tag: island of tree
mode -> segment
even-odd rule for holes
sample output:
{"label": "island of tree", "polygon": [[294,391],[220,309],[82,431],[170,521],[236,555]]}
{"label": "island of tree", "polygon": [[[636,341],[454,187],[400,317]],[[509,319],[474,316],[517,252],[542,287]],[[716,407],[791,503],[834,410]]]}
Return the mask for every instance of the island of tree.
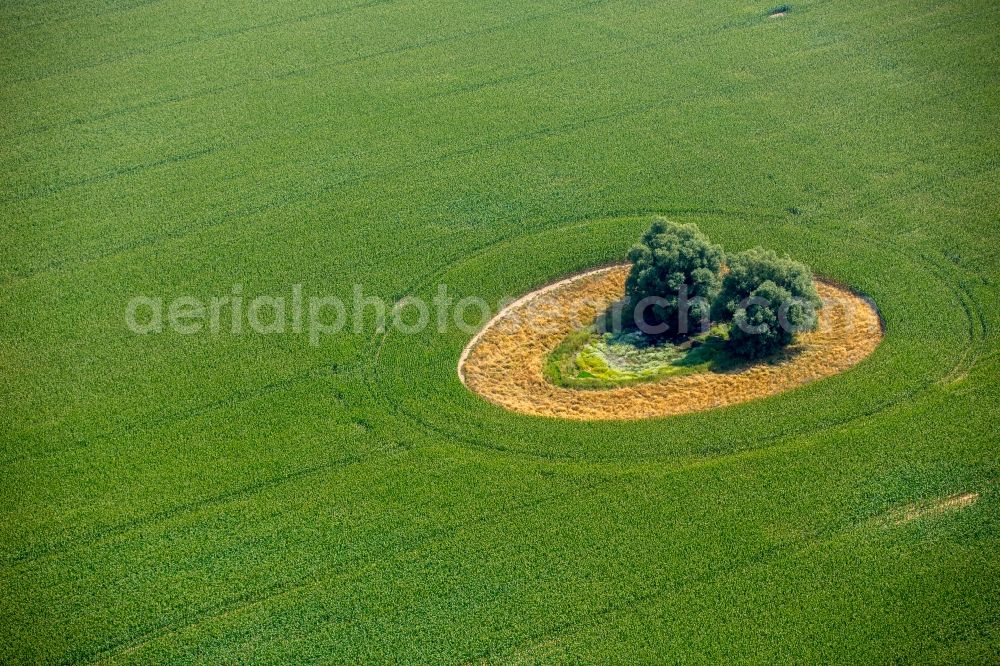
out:
{"label": "island of tree", "polygon": [[756,359],[773,354],[793,342],[797,333],[814,330],[818,322],[817,312],[822,304],[807,266],[769,250],[756,248],[728,255],[693,224],[679,224],[657,218],[628,254],[633,266],[627,279],[624,299],[613,307],[613,316],[606,321],[620,322],[622,326],[639,330],[645,335],[680,344],[693,335],[703,334],[713,326],[724,325],[725,349],[731,355],[747,359]]}

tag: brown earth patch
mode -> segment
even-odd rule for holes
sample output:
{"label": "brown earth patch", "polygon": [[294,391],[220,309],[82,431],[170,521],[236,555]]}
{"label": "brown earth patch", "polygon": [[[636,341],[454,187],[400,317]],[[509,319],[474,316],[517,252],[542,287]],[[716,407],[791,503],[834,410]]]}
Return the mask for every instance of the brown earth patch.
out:
{"label": "brown earth patch", "polygon": [[980,496],[977,492],[968,492],[954,495],[934,501],[910,505],[896,512],[891,519],[891,523],[895,525],[902,525],[921,518],[935,516],[954,511],[970,506],[976,502]]}
{"label": "brown earth patch", "polygon": [[773,395],[845,371],[872,353],[883,337],[880,316],[870,301],[848,289],[817,279],[817,289],[824,302],[818,329],[802,336],[777,359],[726,372],[707,372],[670,377],[654,382],[601,390],[566,389],[548,382],[543,375],[544,360],[568,334],[592,322],[596,314],[623,296],[628,264],[592,271],[560,281],[522,297],[500,312],[472,339],[459,360],[458,373],[465,386],[492,403],[523,414],[582,420],[635,419],[683,414],[736,404]]}

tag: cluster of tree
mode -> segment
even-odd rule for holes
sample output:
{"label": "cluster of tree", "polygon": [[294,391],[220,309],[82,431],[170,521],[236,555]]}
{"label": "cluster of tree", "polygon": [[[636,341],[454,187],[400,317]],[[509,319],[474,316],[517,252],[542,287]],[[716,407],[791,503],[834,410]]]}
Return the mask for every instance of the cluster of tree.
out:
{"label": "cluster of tree", "polygon": [[804,265],[765,249],[757,248],[728,255],[693,224],[679,224],[657,218],[628,255],[633,264],[626,283],[626,293],[623,302],[624,322],[650,334],[681,340],[715,323],[730,322],[730,331],[727,346],[733,355],[754,359],[771,354],[792,342],[796,333],[815,329],[817,322],[817,311],[821,306],[810,269]]}

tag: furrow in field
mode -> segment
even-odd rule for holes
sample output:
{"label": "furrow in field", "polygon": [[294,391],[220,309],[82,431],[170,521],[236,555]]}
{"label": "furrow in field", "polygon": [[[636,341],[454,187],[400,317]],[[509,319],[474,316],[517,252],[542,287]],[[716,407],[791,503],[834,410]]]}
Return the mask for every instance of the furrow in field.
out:
{"label": "furrow in field", "polygon": [[[16,203],[57,193],[69,188],[105,181],[120,176],[125,176],[160,166],[165,166],[177,161],[205,156],[222,151],[229,151],[265,141],[272,137],[257,135],[238,141],[221,144],[176,156],[152,161],[144,164],[117,168],[93,176],[49,184],[22,195],[7,198],[7,203]],[[571,69],[582,65],[605,60],[610,57],[632,55],[668,44],[693,39],[700,35],[690,35],[681,40],[672,40],[647,43],[610,51],[595,56],[566,61],[554,66],[532,69],[516,75],[489,80],[469,86],[458,85],[440,92],[415,96],[411,101],[418,102],[473,92],[529,79],[538,76]],[[299,133],[324,127],[329,123],[325,120],[302,124],[298,128]],[[213,94],[228,91],[228,86],[211,89]],[[189,97],[179,96],[170,101],[184,101]],[[146,110],[154,107],[142,104],[137,110]],[[112,116],[105,115],[100,119],[107,119]],[[724,27],[719,30],[729,29]]]}
{"label": "furrow in field", "polygon": [[449,161],[511,146],[515,144],[568,133],[596,124],[617,120],[657,108],[664,100],[613,114],[600,114],[588,118],[510,135],[498,141],[483,143],[474,147],[445,151],[437,155],[364,175],[345,178],[315,189],[293,194],[287,194],[266,203],[236,210],[214,218],[206,222],[184,225],[162,233],[152,234],[106,251],[52,261],[37,269],[12,274],[0,282],[0,286],[19,280],[32,278],[38,275],[122,255],[131,251],[219,227],[229,221],[253,216],[330,193],[341,187],[392,177],[441,164]]}
{"label": "furrow in field", "polygon": [[[166,0],[129,0],[106,9],[89,12],[82,12],[66,15],[56,15],[52,18],[16,25],[12,29],[3,31],[7,34],[15,34],[29,31],[42,27],[49,27],[87,18],[101,18],[113,14],[131,11],[143,7],[163,2]],[[70,6],[74,3],[65,3]]]}
{"label": "furrow in field", "polygon": [[196,160],[219,152],[220,147],[210,147],[173,155],[143,164],[129,165],[118,167],[103,173],[79,179],[73,179],[52,183],[23,194],[0,200],[0,204],[10,204],[22,202],[59,193],[70,188],[81,187],[93,184],[112,180],[119,177],[135,175],[158,168]]}
{"label": "furrow in field", "polygon": [[691,593],[692,588],[709,588],[720,580],[748,577],[756,571],[781,561],[796,561],[807,553],[859,538],[860,533],[869,528],[864,522],[842,527],[831,527],[809,536],[762,548],[746,559],[736,562],[727,562],[711,568],[703,574],[680,580],[664,577],[645,590],[624,595],[588,614],[586,618],[562,623],[549,631],[540,633],[496,656],[492,650],[473,655],[464,663],[516,663],[519,658],[529,656],[552,645],[569,641],[574,636],[620,620],[627,616],[640,616],[651,611],[655,605],[662,604],[664,599],[678,595]]}
{"label": "furrow in field", "polygon": [[[369,453],[349,456],[341,461],[334,461],[252,484],[196,502],[179,505],[104,529],[90,535],[47,544],[18,554],[6,560],[7,565],[38,560],[42,557],[63,552],[166,520],[182,513],[194,511],[204,506],[221,504],[306,476],[346,464],[357,462],[384,451],[380,449]],[[204,415],[220,409],[228,408],[270,393],[283,390],[300,381],[306,380],[328,370],[328,364],[323,362],[302,372],[250,390],[236,391],[220,399],[163,416],[158,416],[139,422],[126,423],[118,430],[106,431],[72,446],[48,451],[44,455],[21,456],[3,461],[0,465],[6,466],[29,459],[48,458],[67,454],[100,441],[111,441],[116,437],[142,431],[154,431],[179,422]],[[367,360],[339,369],[338,376],[358,373],[374,362]],[[418,279],[404,292],[411,293],[427,280]],[[394,410],[394,401],[388,399],[381,401],[383,409]],[[447,262],[430,273],[436,275],[452,262]],[[401,446],[398,442],[383,450],[390,451]],[[373,340],[372,349],[380,348],[381,344]],[[364,386],[370,387],[370,382],[365,382]],[[455,259],[464,253],[456,253]],[[488,248],[496,243],[487,243]]]}
{"label": "furrow in field", "polygon": [[389,456],[407,449],[404,444],[397,442],[368,452],[350,455],[318,465],[302,468],[194,501],[180,504],[104,529],[84,534],[67,541],[55,541],[34,549],[22,552],[4,562],[5,566],[11,567],[29,565],[43,558],[63,554],[71,550],[88,546],[144,528],[168,521],[183,515],[245,499],[280,486],[335,470],[359,464],[375,457]]}
{"label": "furrow in field", "polygon": [[84,448],[88,448],[97,442],[142,431],[150,431],[210,413],[216,410],[230,407],[276,391],[281,391],[293,384],[314,377],[320,371],[328,367],[326,362],[309,368],[302,372],[247,390],[235,391],[217,400],[163,415],[154,414],[145,419],[122,422],[119,428],[101,432],[91,437],[80,440],[66,447],[56,448],[39,453],[9,457],[0,461],[0,468],[30,460],[39,460],[61,455]]}
{"label": "furrow in field", "polygon": [[315,20],[387,4],[393,4],[399,0],[369,0],[362,2],[326,11],[314,12],[229,29],[191,35],[168,43],[128,50],[121,53],[110,55],[72,66],[46,70],[32,76],[10,79],[0,82],[0,86],[7,87],[20,84],[38,82],[52,77],[76,73],[104,65],[123,62],[134,58],[216,40],[246,35],[259,31],[305,23]]}
{"label": "furrow in field", "polygon": [[354,65],[376,59],[449,43],[469,38],[476,38],[500,32],[535,22],[557,17],[563,14],[610,2],[616,0],[589,0],[557,10],[541,12],[483,28],[423,39],[391,48],[368,52],[346,58],[335,59],[295,68],[261,77],[253,77],[230,84],[206,87],[195,91],[147,101],[136,105],[114,109],[89,116],[80,117],[57,123],[51,123],[28,128],[2,137],[8,139],[31,135],[61,127],[80,125],[114,118],[121,115],[150,110],[162,106],[235,91],[252,84],[299,78],[325,69],[347,65]]}
{"label": "furrow in field", "polygon": [[251,594],[242,595],[206,607],[197,612],[172,621],[165,622],[133,637],[130,641],[107,646],[79,661],[90,663],[104,663],[139,650],[157,640],[221,617],[253,609],[276,599],[318,587],[338,579],[357,579],[371,572],[381,563],[402,559],[425,550],[445,541],[464,530],[479,524],[489,524],[501,515],[506,516],[526,512],[566,498],[608,482],[608,479],[593,479],[570,491],[553,493],[488,512],[482,513],[460,522],[440,527],[392,552],[354,562],[343,563],[332,572],[324,571],[305,576],[295,583],[278,584]]}
{"label": "furrow in field", "polygon": [[[765,437],[755,437],[754,448],[772,446],[791,438],[802,437],[842,427],[883,413],[917,399],[942,379],[953,375],[965,367],[968,351],[956,355],[955,362],[938,376],[922,378],[920,382],[887,400],[879,400],[874,405],[853,413],[827,421],[815,427],[804,427],[778,432]],[[544,454],[535,451],[521,450],[497,443],[490,439],[459,432],[434,424],[405,404],[390,400],[389,396],[383,393],[380,399],[389,404],[394,413],[416,424],[422,429],[433,432],[448,440],[473,449],[551,462],[576,460],[575,456]],[[976,329],[977,325],[972,308],[965,304],[966,297],[972,298],[970,293],[963,296],[960,287],[955,286],[951,275],[925,255],[896,246],[895,250],[917,263],[926,266],[929,274],[944,287],[952,291],[957,301],[962,303],[963,314],[968,323],[968,342],[963,347],[967,350],[977,348],[982,340]],[[502,239],[465,258],[469,260],[507,241]],[[373,386],[380,386],[379,375],[382,365],[376,361],[373,372]],[[669,211],[662,210],[657,213],[678,214],[677,209]],[[385,332],[380,347],[384,345],[390,334]],[[610,214],[601,214],[594,217],[614,217]],[[981,305],[975,304],[974,309],[981,311]],[[708,211],[694,210],[700,214]],[[543,233],[544,229],[531,233]],[[867,242],[876,242],[872,237]],[[985,327],[985,321],[979,325]],[[620,464],[616,461],[608,464]]]}

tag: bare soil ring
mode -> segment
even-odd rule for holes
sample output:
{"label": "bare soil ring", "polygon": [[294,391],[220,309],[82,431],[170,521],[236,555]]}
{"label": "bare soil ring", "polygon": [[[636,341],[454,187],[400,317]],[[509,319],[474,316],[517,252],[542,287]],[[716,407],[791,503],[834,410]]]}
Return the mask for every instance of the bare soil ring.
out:
{"label": "bare soil ring", "polygon": [[490,402],[517,413],[577,420],[620,420],[670,416],[713,409],[771,396],[849,369],[871,354],[884,336],[878,311],[868,299],[842,286],[818,279],[817,288],[824,302],[818,330],[803,335],[778,358],[725,372],[706,372],[669,377],[654,382],[609,389],[569,389],[552,384],[542,374],[546,358],[567,336],[623,295],[629,265],[619,265],[587,272],[555,283],[520,298],[495,316],[468,344],[460,357],[458,373],[465,386]]}

